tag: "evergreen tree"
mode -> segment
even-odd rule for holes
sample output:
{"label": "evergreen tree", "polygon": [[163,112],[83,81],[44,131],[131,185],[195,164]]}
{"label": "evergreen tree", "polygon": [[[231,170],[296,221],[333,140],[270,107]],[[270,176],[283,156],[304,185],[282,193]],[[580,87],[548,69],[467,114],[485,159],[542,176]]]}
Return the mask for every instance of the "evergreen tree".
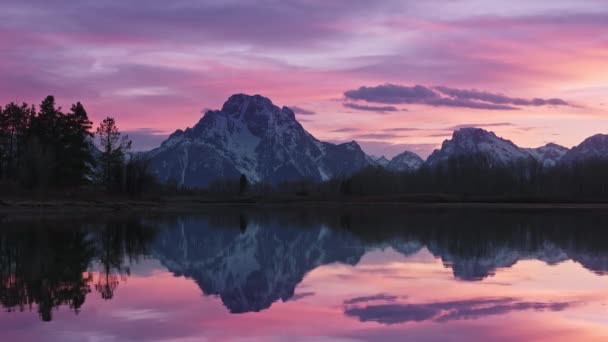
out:
{"label": "evergreen tree", "polygon": [[60,158],[58,165],[59,169],[57,173],[61,176],[61,182],[66,185],[76,185],[84,183],[91,173],[91,167],[94,163],[92,152],[92,140],[93,134],[91,133],[92,123],[89,119],[87,113],[82,104],[79,102],[71,106],[71,111],[66,115],[62,116],[61,126],[60,124],[61,143],[60,147],[61,151]]}
{"label": "evergreen tree", "polygon": [[126,135],[122,135],[116,125],[114,118],[107,116],[101,123],[97,129],[96,133],[98,137],[101,150],[100,166],[101,168],[101,180],[108,190],[115,190],[121,187],[124,176],[122,175],[125,155],[131,148],[131,142]]}

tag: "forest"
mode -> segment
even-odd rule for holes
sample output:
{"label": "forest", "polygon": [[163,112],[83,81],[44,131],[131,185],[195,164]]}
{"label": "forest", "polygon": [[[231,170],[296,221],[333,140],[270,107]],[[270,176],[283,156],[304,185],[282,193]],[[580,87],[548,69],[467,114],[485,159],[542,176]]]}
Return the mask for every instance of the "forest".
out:
{"label": "forest", "polygon": [[95,130],[86,110],[80,102],[73,104],[67,112],[58,107],[53,96],[47,96],[36,109],[34,105],[10,103],[0,108],[0,194],[9,194],[21,191],[36,192],[91,187],[112,193],[139,194],[143,192],[145,186],[151,187],[153,180],[148,171],[148,162],[136,155],[129,155],[131,143],[127,136],[120,133],[114,118],[106,117]]}

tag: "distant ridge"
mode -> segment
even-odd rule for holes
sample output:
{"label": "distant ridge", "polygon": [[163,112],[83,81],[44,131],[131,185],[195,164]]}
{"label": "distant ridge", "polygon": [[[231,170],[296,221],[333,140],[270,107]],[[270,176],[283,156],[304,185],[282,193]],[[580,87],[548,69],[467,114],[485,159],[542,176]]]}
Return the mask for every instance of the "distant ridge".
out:
{"label": "distant ridge", "polygon": [[203,187],[218,179],[235,179],[244,174],[250,182],[262,182],[276,184],[285,181],[303,180],[322,181],[338,177],[346,177],[366,167],[382,167],[394,172],[415,171],[424,166],[433,168],[443,164],[452,158],[467,156],[482,156],[489,167],[506,167],[521,161],[527,162],[534,161],[544,168],[552,168],[564,163],[570,163],[594,159],[608,159],[608,135],[594,135],[571,149],[552,143],[536,148],[521,148],[509,140],[499,137],[493,132],[478,128],[462,128],[454,131],[451,138],[444,141],[440,149],[435,150],[425,161],[413,152],[405,151],[391,159],[366,155],[356,141],[340,144],[334,144],[320,141],[306,131],[296,119],[294,112],[287,107],[280,108],[261,95],[234,94],[226,101],[220,110],[208,110],[193,128],[176,131],[156,149],[144,153],[151,161],[153,173],[163,182],[172,181],[184,187]]}

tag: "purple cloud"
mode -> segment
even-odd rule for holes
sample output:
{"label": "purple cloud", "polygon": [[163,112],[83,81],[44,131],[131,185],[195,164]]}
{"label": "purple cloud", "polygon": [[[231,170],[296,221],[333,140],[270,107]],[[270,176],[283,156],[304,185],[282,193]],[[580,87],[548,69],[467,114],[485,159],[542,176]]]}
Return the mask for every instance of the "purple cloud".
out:
{"label": "purple cloud", "polygon": [[295,114],[306,115],[315,115],[316,113],[316,112],[296,106],[291,106],[289,107]]}
{"label": "purple cloud", "polygon": [[434,89],[450,97],[461,100],[476,100],[493,104],[525,106],[541,106],[545,105],[564,106],[570,105],[565,101],[561,99],[555,98],[544,100],[546,99],[536,98],[532,99],[512,98],[504,95],[475,90],[466,90],[458,89],[442,86],[436,86]]}
{"label": "purple cloud", "polygon": [[344,94],[347,99],[376,103],[397,104],[420,104],[433,106],[458,107],[475,109],[498,110],[518,110],[518,106],[542,106],[546,105],[561,106],[569,106],[567,102],[559,98],[545,99],[538,98],[530,99],[512,98],[504,95],[474,90],[464,90],[440,86],[431,88],[419,85],[413,86],[406,86],[391,84],[385,84],[373,87],[369,87],[363,86],[354,90],[348,90]]}
{"label": "purple cloud", "polygon": [[346,98],[354,100],[361,100],[369,102],[392,104],[403,104],[422,103],[439,98],[438,94],[432,90],[426,87],[418,85],[411,87],[389,84],[385,84],[374,87],[369,87],[363,86],[355,90],[349,90],[344,93]]}
{"label": "purple cloud", "polygon": [[349,127],[344,127],[346,128],[341,128],[332,130],[332,132],[340,133],[353,132],[361,130],[359,128]]}
{"label": "purple cloud", "polygon": [[437,322],[444,322],[458,320],[483,318],[488,316],[506,314],[512,312],[532,310],[537,311],[561,311],[574,304],[570,302],[530,302],[522,301],[512,298],[493,298],[485,299],[477,299],[417,304],[404,304],[394,303],[363,306],[346,306],[345,315],[358,318],[363,322],[371,321],[389,325],[410,322],[432,321]]}
{"label": "purple cloud", "polygon": [[380,113],[391,112],[399,111],[399,109],[393,106],[377,106],[361,105],[354,103],[343,103],[343,106],[349,108],[362,111],[371,111]]}

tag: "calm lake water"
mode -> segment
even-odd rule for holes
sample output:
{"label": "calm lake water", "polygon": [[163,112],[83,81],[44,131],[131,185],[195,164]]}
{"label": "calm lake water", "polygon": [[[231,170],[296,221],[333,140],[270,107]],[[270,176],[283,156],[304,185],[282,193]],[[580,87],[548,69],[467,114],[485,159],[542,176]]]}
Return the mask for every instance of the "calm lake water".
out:
{"label": "calm lake water", "polygon": [[608,341],[608,213],[589,211],[567,211],[555,212],[488,210],[408,210],[397,207],[277,208],[215,208],[187,214],[121,214],[68,217],[0,216],[0,341],[371,341],[405,340],[422,341],[525,341]]}

